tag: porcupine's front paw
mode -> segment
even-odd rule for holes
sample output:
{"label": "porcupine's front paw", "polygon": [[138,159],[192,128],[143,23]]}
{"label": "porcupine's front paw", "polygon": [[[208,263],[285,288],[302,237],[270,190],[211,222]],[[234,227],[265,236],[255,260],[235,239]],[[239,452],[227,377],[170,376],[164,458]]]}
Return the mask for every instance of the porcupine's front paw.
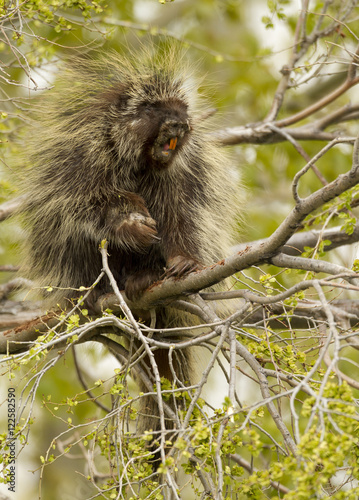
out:
{"label": "porcupine's front paw", "polygon": [[187,256],[178,255],[174,257],[169,259],[168,259],[165,273],[163,278],[176,277],[180,277],[191,272],[202,269],[205,267],[197,260]]}
{"label": "porcupine's front paw", "polygon": [[117,238],[121,241],[123,245],[131,249],[135,249],[140,251],[145,249],[151,245],[159,242],[160,240],[157,234],[156,223],[150,216],[135,212],[132,212],[126,217],[116,229]]}

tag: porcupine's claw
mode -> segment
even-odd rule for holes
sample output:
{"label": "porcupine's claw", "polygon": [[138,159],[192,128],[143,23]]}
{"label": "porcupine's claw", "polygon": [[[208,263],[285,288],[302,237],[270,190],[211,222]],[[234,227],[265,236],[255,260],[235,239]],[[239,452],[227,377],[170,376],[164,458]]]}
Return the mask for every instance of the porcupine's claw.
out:
{"label": "porcupine's claw", "polygon": [[196,260],[189,257],[179,255],[175,257],[168,260],[167,266],[168,266],[163,276],[165,278],[176,277],[180,277],[184,275],[204,268],[204,266]]}

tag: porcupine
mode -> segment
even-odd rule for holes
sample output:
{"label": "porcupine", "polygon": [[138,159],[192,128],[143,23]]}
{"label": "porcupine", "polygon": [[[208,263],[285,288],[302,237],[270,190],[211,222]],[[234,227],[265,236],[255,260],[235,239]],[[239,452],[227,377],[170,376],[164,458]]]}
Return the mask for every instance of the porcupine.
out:
{"label": "porcupine", "polygon": [[[26,172],[24,187],[26,200],[22,209],[28,233],[25,252],[28,275],[43,287],[53,287],[52,304],[63,303],[76,296],[75,289],[92,286],[102,267],[99,243],[106,238],[108,242],[109,266],[119,286],[131,300],[136,300],[146,288],[161,277],[178,277],[219,260],[228,254],[236,205],[233,186],[226,155],[221,147],[210,139],[201,116],[203,108],[192,73],[186,70],[177,50],[172,48],[152,54],[145,51],[127,58],[114,53],[96,58],[87,57],[68,64],[57,77],[54,88],[44,95],[37,120],[32,127],[28,158],[30,166]],[[156,314],[158,328],[191,324],[189,314],[158,307]],[[190,351],[186,348],[174,356],[173,366],[182,382],[191,381]],[[141,429],[159,429],[158,418],[148,417],[156,412],[156,401],[148,396],[142,409]],[[167,350],[154,352],[161,376],[172,379]],[[94,301],[99,295],[112,291],[108,280],[102,279],[95,290]]]}

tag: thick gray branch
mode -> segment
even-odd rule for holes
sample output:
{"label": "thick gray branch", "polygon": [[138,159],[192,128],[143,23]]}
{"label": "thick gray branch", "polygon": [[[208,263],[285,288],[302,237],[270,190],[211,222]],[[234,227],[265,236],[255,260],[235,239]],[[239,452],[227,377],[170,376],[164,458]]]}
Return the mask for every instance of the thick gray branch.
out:
{"label": "thick gray branch", "polygon": [[[286,243],[279,249],[281,253],[297,256],[301,255],[305,249],[305,247],[315,248],[319,241],[326,240],[332,242],[325,245],[323,249],[326,252],[345,245],[350,245],[359,241],[359,223],[354,228],[353,233],[349,235],[339,227],[332,228],[327,230],[315,230],[299,232],[290,237]],[[254,242],[248,243],[241,243],[232,248],[233,252],[239,252],[244,250],[247,245],[252,245]],[[264,242],[265,238],[261,240],[257,240],[257,242]]]}

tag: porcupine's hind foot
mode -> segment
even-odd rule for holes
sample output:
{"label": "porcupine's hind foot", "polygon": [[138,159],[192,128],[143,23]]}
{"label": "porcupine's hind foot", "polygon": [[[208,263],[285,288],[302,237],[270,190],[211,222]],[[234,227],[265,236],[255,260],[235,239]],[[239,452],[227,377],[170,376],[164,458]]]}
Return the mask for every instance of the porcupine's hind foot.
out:
{"label": "porcupine's hind foot", "polygon": [[126,281],[125,286],[125,292],[127,297],[132,301],[137,301],[147,288],[160,279],[161,272],[153,270],[143,270],[135,273],[129,276]]}
{"label": "porcupine's hind foot", "polygon": [[205,267],[197,260],[190,257],[181,255],[178,255],[169,259],[167,262],[167,267],[165,272],[163,278],[177,277],[178,278],[183,276],[191,272],[199,270]]}

